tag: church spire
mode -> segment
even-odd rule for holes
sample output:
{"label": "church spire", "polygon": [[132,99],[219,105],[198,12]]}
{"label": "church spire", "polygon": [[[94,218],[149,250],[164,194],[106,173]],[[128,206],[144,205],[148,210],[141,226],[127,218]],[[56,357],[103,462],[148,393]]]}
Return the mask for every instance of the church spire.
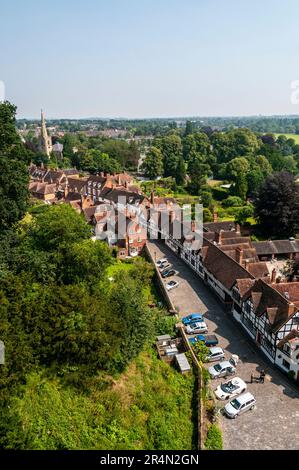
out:
{"label": "church spire", "polygon": [[42,151],[46,153],[49,158],[50,158],[50,154],[52,150],[52,144],[51,137],[48,136],[48,134],[46,126],[45,116],[43,111],[41,108],[41,147]]}

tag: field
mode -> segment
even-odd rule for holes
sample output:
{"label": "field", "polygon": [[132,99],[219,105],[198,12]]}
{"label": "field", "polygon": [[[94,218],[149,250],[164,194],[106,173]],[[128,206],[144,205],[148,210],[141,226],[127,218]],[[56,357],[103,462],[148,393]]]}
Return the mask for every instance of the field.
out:
{"label": "field", "polygon": [[274,134],[276,138],[277,137],[281,135],[283,135],[287,137],[287,138],[291,138],[295,140],[296,144],[298,144],[299,146],[299,135],[295,134],[276,134],[278,133]]}

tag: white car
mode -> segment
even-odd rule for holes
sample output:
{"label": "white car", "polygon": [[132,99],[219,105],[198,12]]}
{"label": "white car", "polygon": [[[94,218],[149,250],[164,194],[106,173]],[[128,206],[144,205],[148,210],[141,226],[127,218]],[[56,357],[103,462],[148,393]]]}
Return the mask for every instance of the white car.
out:
{"label": "white car", "polygon": [[208,362],[219,361],[217,360],[222,360],[225,358],[225,354],[222,348],[218,347],[211,347],[209,351],[210,351],[207,360],[208,358]]}
{"label": "white car", "polygon": [[168,291],[173,289],[179,286],[179,282],[172,280],[173,281],[169,281],[166,285],[166,288]]}
{"label": "white car", "polygon": [[185,326],[185,330],[187,334],[197,334],[204,333],[208,332],[208,328],[205,322],[196,322]]}
{"label": "white car", "polygon": [[234,419],[238,417],[241,414],[249,410],[253,410],[255,408],[256,402],[255,398],[254,397],[251,393],[247,392],[235,398],[226,404],[224,408],[224,411],[227,416]]}
{"label": "white car", "polygon": [[156,264],[159,268],[160,267],[164,264],[165,264],[169,261],[165,258],[163,258],[159,260],[156,262]]}
{"label": "white car", "polygon": [[213,366],[209,367],[208,371],[212,379],[220,378],[222,377],[226,377],[230,375],[233,375],[236,371],[236,363],[231,359],[228,361],[224,361],[220,363],[218,363]]}
{"label": "white car", "polygon": [[163,264],[159,267],[159,271],[162,273],[164,270],[169,269],[173,266],[171,264],[167,262],[168,263]]}
{"label": "white car", "polygon": [[247,387],[246,383],[240,378],[239,377],[235,377],[230,380],[218,386],[214,393],[219,400],[226,400],[234,397],[246,391]]}

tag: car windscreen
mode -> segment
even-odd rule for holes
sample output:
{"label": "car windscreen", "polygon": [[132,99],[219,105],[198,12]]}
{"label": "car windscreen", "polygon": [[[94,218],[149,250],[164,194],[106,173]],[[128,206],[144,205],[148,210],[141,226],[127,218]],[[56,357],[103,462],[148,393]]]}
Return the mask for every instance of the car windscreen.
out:
{"label": "car windscreen", "polygon": [[241,404],[237,399],[235,399],[230,402],[230,403],[234,408],[238,410],[239,408],[240,410]]}
{"label": "car windscreen", "polygon": [[238,387],[231,382],[227,382],[229,383],[223,384],[221,386],[221,390],[226,393],[230,393],[234,392],[237,388]]}
{"label": "car windscreen", "polygon": [[219,372],[223,369],[222,368],[220,364],[216,364],[214,367],[214,369],[218,372]]}

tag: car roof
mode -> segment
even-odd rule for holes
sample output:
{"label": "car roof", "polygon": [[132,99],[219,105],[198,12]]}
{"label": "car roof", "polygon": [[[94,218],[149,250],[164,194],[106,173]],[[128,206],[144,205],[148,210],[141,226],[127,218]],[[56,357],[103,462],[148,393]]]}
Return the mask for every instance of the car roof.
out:
{"label": "car roof", "polygon": [[237,398],[240,403],[244,403],[249,400],[254,399],[255,399],[253,395],[249,392],[246,392],[246,393],[239,395]]}
{"label": "car roof", "polygon": [[222,367],[220,368],[233,367],[231,363],[228,361],[222,361],[224,362],[220,362],[219,365]]}
{"label": "car roof", "polygon": [[196,328],[200,326],[201,327],[206,326],[205,322],[193,322],[195,323],[191,323],[191,327]]}
{"label": "car roof", "polygon": [[243,386],[245,384],[246,385],[244,381],[241,378],[237,377],[233,377],[232,379],[228,380],[227,384],[229,382],[231,382],[236,385],[240,385]]}
{"label": "car roof", "polygon": [[213,354],[219,353],[223,353],[223,349],[219,347],[210,347],[212,348],[208,348],[210,349],[210,353]]}

